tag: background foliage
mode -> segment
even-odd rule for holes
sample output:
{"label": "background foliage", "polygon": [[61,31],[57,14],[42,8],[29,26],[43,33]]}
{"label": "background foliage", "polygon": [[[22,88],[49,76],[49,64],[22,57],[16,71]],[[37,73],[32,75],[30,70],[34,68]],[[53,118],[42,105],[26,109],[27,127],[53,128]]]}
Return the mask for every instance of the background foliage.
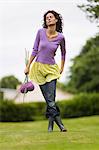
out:
{"label": "background foliage", "polygon": [[78,7],[82,9],[87,15],[87,17],[88,17],[90,21],[96,21],[94,22],[99,23],[99,0],[87,0],[88,3],[86,4],[78,5]]}
{"label": "background foliage", "polygon": [[82,92],[99,92],[99,36],[97,33],[97,36],[93,38],[90,38],[83,47],[79,55],[73,59],[73,66],[71,67],[71,71],[70,80],[68,84],[68,88],[70,91],[77,92],[75,91]]}
{"label": "background foliage", "polygon": [[5,88],[16,89],[16,87],[20,84],[22,83],[14,76],[12,75],[8,76],[6,76],[1,79],[0,82],[0,86],[1,88]]}
{"label": "background foliage", "polygon": [[[0,121],[2,122],[6,122],[13,121],[11,122],[28,121],[39,120],[46,119],[45,114],[46,109],[46,105],[45,102],[39,102],[27,103],[15,104],[14,101],[10,101],[2,100],[4,101],[0,101]],[[61,113],[62,118],[72,118],[85,116],[98,115],[99,115],[99,94],[94,93],[92,94],[82,94],[76,95],[73,99],[61,101],[58,101],[57,104],[59,106]]]}

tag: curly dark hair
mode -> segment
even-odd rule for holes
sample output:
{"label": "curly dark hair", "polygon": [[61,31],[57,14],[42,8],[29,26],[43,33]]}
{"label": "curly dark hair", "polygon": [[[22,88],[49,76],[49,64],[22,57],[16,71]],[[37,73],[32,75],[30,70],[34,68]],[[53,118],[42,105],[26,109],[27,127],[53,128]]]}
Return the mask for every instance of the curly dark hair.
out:
{"label": "curly dark hair", "polygon": [[43,28],[47,28],[46,20],[46,16],[48,13],[52,13],[58,21],[56,23],[56,31],[61,33],[63,28],[63,21],[62,23],[63,20],[61,15],[53,10],[50,10],[46,12],[43,17]]}

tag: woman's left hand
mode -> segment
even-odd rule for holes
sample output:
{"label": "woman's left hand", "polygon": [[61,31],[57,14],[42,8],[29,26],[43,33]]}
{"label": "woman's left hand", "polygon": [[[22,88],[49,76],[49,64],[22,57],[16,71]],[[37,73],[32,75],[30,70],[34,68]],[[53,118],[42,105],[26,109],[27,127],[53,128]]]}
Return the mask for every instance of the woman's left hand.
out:
{"label": "woman's left hand", "polygon": [[60,69],[60,74],[62,74],[63,70],[63,68]]}
{"label": "woman's left hand", "polygon": [[60,73],[61,75],[64,69],[64,65],[65,61],[63,60],[61,60],[61,65],[60,69]]}

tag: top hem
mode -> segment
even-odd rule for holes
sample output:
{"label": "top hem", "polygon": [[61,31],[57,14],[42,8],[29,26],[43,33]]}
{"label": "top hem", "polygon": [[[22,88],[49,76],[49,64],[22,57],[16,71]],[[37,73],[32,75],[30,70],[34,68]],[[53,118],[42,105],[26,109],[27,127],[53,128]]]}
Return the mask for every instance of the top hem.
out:
{"label": "top hem", "polygon": [[39,63],[52,65],[56,64],[56,62],[52,63],[45,62],[41,61],[35,60],[35,62],[39,62]]}

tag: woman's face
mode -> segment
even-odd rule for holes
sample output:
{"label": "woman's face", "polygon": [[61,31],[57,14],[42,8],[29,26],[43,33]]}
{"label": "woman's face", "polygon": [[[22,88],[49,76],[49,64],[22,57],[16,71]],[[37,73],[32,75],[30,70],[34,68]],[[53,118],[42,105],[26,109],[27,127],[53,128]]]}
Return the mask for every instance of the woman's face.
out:
{"label": "woman's face", "polygon": [[53,14],[52,13],[48,13],[46,16],[46,24],[47,26],[54,25],[56,24],[57,20]]}

